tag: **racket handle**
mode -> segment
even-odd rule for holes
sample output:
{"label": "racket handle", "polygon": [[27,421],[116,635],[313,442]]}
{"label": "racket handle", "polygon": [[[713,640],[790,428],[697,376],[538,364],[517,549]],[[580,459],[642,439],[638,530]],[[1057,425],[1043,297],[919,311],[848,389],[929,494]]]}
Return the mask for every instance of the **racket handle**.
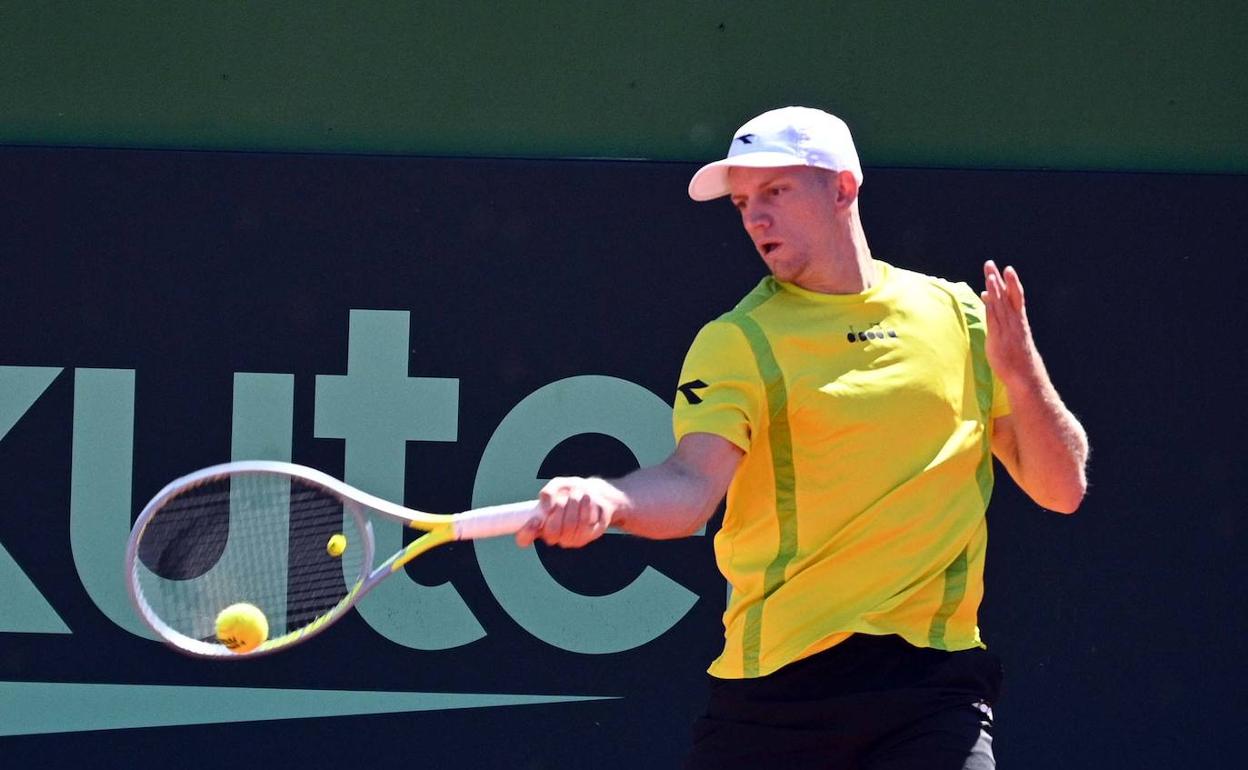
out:
{"label": "racket handle", "polygon": [[531,520],[543,516],[537,500],[479,508],[459,514],[454,517],[455,540],[466,540],[515,534]]}

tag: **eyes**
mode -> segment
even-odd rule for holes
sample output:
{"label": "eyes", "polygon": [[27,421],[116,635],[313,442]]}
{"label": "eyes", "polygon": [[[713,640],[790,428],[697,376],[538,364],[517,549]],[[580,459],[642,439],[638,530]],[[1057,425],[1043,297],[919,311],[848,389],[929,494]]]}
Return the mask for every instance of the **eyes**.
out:
{"label": "eyes", "polygon": [[[790,185],[783,183],[775,183],[766,186],[760,191],[757,197],[762,199],[773,200],[777,199],[789,191]],[[740,196],[732,198],[732,205],[739,211],[744,211],[748,200],[748,196]]]}

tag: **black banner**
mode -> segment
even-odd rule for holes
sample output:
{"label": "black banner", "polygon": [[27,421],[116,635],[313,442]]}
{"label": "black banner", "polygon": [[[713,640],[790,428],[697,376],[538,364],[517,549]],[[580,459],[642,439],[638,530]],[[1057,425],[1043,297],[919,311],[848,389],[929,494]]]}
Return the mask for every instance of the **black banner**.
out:
{"label": "black banner", "polygon": [[[411,762],[430,767],[675,767],[704,696],[703,671],[718,649],[724,593],[707,534],[669,543],[612,536],[582,551],[518,550],[508,541],[453,545],[422,557],[317,640],[272,658],[219,664],[183,658],[144,637],[124,594],[121,554],[132,516],[170,478],[231,458],[293,459],[422,510],[450,511],[530,496],[554,474],[618,474],[670,452],[670,409],[682,356],[700,325],[732,305],[763,273],[728,204],[693,204],[684,193],[692,165],[118,151],[27,148],[0,150],[3,208],[0,214],[0,580],[0,734],[8,758],[37,764],[216,767],[226,763],[313,765]],[[1231,493],[1243,409],[1237,408],[1235,290],[1244,278],[1246,178],[868,169],[861,210],[877,258],[979,286],[984,258],[1020,268],[1036,337],[1060,391],[1093,437],[1092,494],[1072,519],[1036,510],[999,471],[992,518],[983,636],[1007,661],[1006,696],[999,708],[998,756],[1011,767],[1188,764],[1199,750],[1160,739],[1171,733],[1209,740],[1238,721],[1202,704],[1244,701],[1225,671],[1244,654],[1242,497]]]}

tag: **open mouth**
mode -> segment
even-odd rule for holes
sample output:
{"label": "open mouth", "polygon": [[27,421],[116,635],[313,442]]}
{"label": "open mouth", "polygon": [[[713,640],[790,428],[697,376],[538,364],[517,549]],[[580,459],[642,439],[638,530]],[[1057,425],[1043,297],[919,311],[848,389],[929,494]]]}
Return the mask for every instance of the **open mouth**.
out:
{"label": "open mouth", "polygon": [[763,255],[764,256],[768,256],[781,245],[778,241],[766,241],[759,244],[759,248]]}

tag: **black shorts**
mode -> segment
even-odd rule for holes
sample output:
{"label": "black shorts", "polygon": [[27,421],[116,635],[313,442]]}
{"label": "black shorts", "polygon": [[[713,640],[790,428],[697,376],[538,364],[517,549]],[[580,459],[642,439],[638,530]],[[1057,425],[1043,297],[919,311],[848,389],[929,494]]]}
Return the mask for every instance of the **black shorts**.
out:
{"label": "black shorts", "polygon": [[857,634],[830,649],[787,666],[767,676],[749,679],[711,679],[707,712],[693,724],[693,746],[685,767],[689,770],[752,768],[867,770],[989,770],[995,767],[992,751],[992,706],[999,696],[1003,667],[996,656],[982,649],[951,652],[915,647],[898,637]]}

